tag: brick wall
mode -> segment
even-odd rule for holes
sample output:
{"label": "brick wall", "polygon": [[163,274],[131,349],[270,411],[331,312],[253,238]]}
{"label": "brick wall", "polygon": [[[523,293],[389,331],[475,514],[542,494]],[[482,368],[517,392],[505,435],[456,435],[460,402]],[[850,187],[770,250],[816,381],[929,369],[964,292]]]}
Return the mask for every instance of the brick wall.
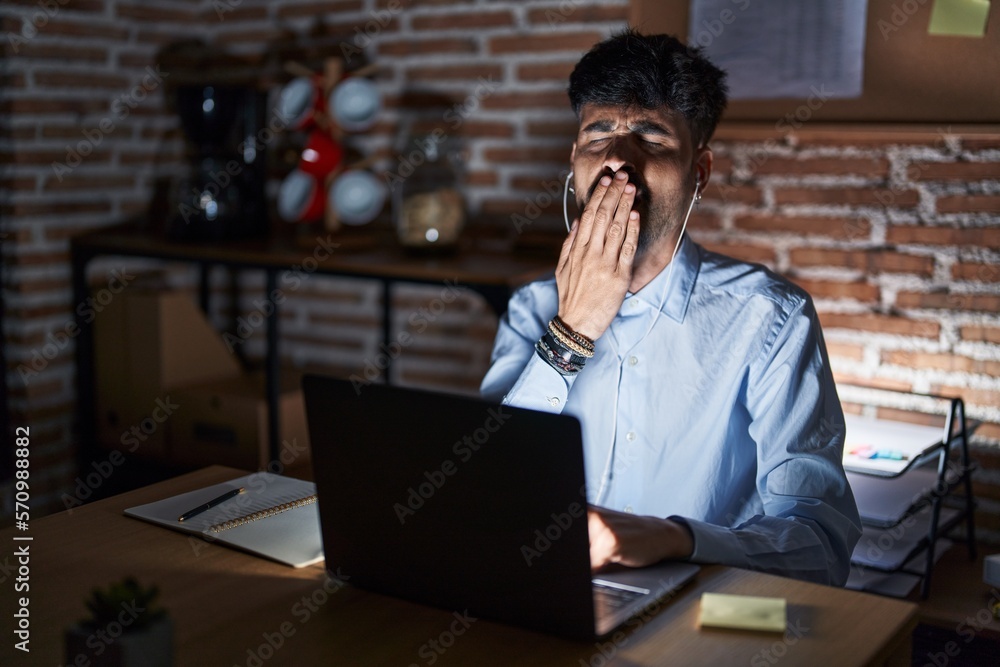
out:
{"label": "brick wall", "polygon": [[[183,150],[174,133],[178,121],[165,110],[162,93],[164,78],[156,69],[156,52],[164,43],[200,30],[197,2],[162,2],[157,4],[95,0],[16,0],[0,5],[5,80],[0,105],[0,212],[3,228],[3,298],[6,308],[3,332],[10,425],[31,427],[31,486],[33,517],[48,509],[61,509],[57,493],[71,487],[76,474],[72,433],[75,398],[73,337],[67,333],[76,305],[72,301],[67,238],[82,231],[106,225],[147,208],[153,180],[172,172]],[[107,282],[110,270],[124,265],[105,261],[92,275],[95,285]],[[10,517],[13,492],[8,486],[2,494],[3,516]],[[4,444],[5,470],[11,450]]]}
{"label": "brick wall", "polygon": [[712,249],[766,265],[784,274],[809,291],[816,301],[841,395],[851,411],[938,425],[944,422],[913,411],[943,409],[919,398],[874,390],[882,389],[962,396],[969,416],[983,422],[974,438],[974,455],[984,467],[973,477],[979,506],[977,532],[984,539],[1000,539],[1000,363],[1000,198],[1000,132],[995,128],[978,130],[953,127],[848,128],[803,126],[793,133],[733,124],[721,129],[714,143],[718,161],[692,236]]}
{"label": "brick wall", "polygon": [[[561,210],[551,191],[560,186],[575,125],[565,97],[566,76],[582,51],[625,22],[627,2],[346,0],[334,2],[250,1],[125,3],[93,0],[68,3],[10,60],[3,144],[5,298],[9,311],[5,331],[12,418],[37,428],[40,456],[34,463],[43,489],[51,493],[72,480],[70,430],[73,399],[72,343],[26,385],[16,370],[70,315],[66,237],[142,209],[156,177],[173,173],[183,149],[156,89],[60,184],[50,166],[112,111],[112,100],[140,84],[160,45],[196,35],[271,73],[288,57],[316,66],[327,55],[346,54],[353,66],[376,61],[387,110],[374,131],[353,141],[360,150],[381,154],[380,173],[397,171],[405,132],[440,127],[467,142],[469,171],[466,198],[477,225],[492,224],[505,231],[559,232]],[[715,139],[716,169],[706,196],[692,219],[691,235],[712,249],[765,264],[798,282],[815,296],[838,380],[867,387],[842,389],[851,410],[873,403],[881,414],[913,419],[921,403],[877,388],[962,395],[971,417],[982,420],[975,451],[984,467],[976,476],[980,536],[1000,542],[1000,132],[997,128],[937,127],[821,127],[806,121],[792,131],[769,124],[723,126]],[[311,277],[291,298],[283,317],[283,356],[290,362],[349,375],[379,361],[377,329],[381,296],[371,282]],[[412,313],[441,307],[392,367],[395,381],[472,392],[486,367],[495,320],[482,300],[466,293],[444,304],[448,286],[398,289],[393,302],[397,331],[407,327]],[[4,32],[20,30],[37,5],[25,2],[3,7]],[[243,277],[246,292],[236,314],[249,314],[262,286],[259,275]],[[244,344],[249,357],[260,357],[264,343],[257,333]],[[216,271],[212,282],[220,296],[227,288],[229,276]],[[190,276],[178,272],[177,284],[190,284]],[[224,298],[217,319],[225,322]]]}

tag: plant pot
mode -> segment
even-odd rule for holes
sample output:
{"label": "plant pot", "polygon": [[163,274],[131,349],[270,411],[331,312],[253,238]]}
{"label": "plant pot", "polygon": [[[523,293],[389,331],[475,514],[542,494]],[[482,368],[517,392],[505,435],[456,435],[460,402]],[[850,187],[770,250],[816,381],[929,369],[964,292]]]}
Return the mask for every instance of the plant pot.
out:
{"label": "plant pot", "polygon": [[[65,630],[66,665],[88,664],[94,667],[173,667],[173,624],[171,618],[162,618],[151,625],[138,631],[130,631],[115,621],[102,628],[83,624],[76,624]],[[76,662],[81,654],[87,657],[87,661]]]}

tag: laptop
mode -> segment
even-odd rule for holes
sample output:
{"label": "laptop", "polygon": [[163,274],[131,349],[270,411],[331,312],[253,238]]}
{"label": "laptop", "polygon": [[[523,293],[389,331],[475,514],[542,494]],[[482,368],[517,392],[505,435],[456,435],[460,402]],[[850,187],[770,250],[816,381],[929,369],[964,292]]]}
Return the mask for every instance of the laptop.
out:
{"label": "laptop", "polygon": [[619,568],[591,573],[581,424],[573,417],[502,406],[472,398],[306,375],[303,384],[327,571],[341,574],[351,585],[396,597],[578,640],[602,637],[691,580],[699,568],[691,563],[665,562],[642,569]]}

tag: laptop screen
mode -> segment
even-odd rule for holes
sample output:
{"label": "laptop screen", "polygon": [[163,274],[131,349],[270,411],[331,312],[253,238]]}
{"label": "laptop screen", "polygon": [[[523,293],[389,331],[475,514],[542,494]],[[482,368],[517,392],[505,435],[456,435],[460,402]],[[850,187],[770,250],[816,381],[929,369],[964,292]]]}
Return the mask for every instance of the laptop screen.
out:
{"label": "laptop screen", "polygon": [[581,431],[576,418],[495,405],[478,399],[379,385],[357,386],[343,380],[306,375],[303,382],[328,571],[346,574],[353,585],[427,604],[569,636],[591,637],[594,628]]}

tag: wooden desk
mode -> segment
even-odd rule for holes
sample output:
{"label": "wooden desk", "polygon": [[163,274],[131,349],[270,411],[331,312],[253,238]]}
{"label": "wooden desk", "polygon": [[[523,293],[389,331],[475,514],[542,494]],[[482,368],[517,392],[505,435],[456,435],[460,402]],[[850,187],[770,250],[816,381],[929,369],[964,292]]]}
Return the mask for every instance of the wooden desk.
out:
{"label": "wooden desk", "polygon": [[[382,283],[382,342],[387,350],[392,339],[391,288],[395,282],[466,287],[479,293],[499,317],[505,310],[513,288],[555,268],[557,252],[513,252],[509,245],[469,242],[451,256],[420,256],[406,253],[392,238],[379,235],[369,238],[320,232],[297,242],[289,238],[254,239],[213,243],[171,241],[151,230],[140,229],[135,223],[101,229],[72,237],[70,243],[74,304],[83,304],[89,296],[87,265],[98,256],[122,256],[184,262],[199,266],[202,275],[200,295],[201,307],[207,312],[209,303],[208,270],[214,266],[263,271],[266,278],[265,295],[289,295],[295,288],[277,280],[280,273],[292,270],[298,278],[289,282],[295,286],[311,274],[373,279]],[[83,310],[74,307],[79,332],[76,343],[80,468],[91,465],[87,455],[97,452],[94,433],[94,371],[92,327]],[[266,392],[269,418],[268,429],[271,458],[276,459],[279,453],[279,304],[284,298],[273,299],[266,315]]]}
{"label": "wooden desk", "polygon": [[[123,516],[122,509],[235,477],[246,473],[217,466],[32,522],[28,532],[0,531],[6,557],[13,553],[13,535],[30,535],[31,659],[15,651],[9,634],[0,649],[0,664],[64,665],[62,629],[85,616],[83,602],[91,588],[132,574],[145,584],[156,584],[176,625],[175,657],[177,666],[282,665],[431,665],[479,665],[616,665],[627,667],[654,665],[839,665],[909,665],[911,633],[916,623],[916,604],[730,568],[708,566],[666,606],[597,644],[572,642],[477,619],[465,628],[452,613],[329,583],[321,565],[297,570]],[[699,595],[705,591],[780,596],[788,599],[791,634],[699,629],[697,621]],[[12,597],[5,590],[3,614],[9,618]],[[433,648],[449,645],[441,654]]]}
{"label": "wooden desk", "polygon": [[[957,544],[945,552],[935,566],[935,577],[932,583],[930,595],[926,600],[918,600],[920,622],[952,631],[970,627],[979,637],[1000,643],[1000,621],[989,618],[987,611],[995,600],[1000,597],[1000,591],[983,582],[984,555],[997,552],[996,545],[979,547],[977,557],[971,561],[964,545]],[[959,638],[963,643],[967,634]]]}

